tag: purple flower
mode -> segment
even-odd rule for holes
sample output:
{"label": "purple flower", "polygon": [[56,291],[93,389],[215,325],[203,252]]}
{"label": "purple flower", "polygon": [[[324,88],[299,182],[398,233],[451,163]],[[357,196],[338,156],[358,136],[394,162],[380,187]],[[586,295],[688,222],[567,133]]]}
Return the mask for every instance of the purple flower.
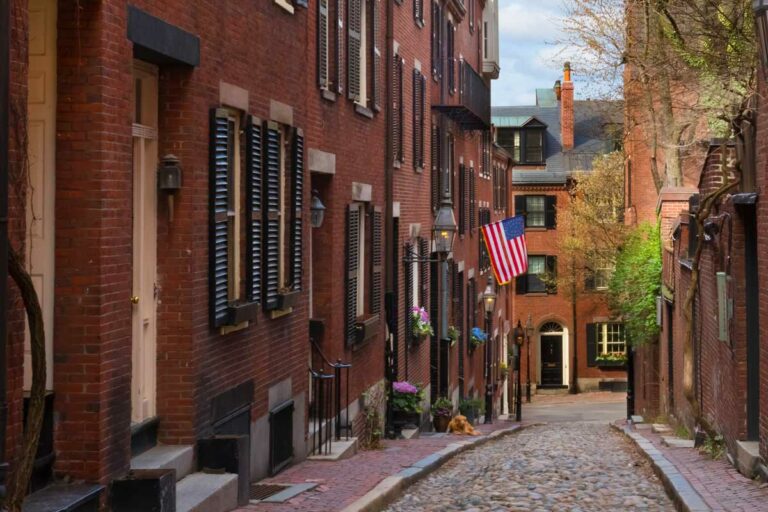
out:
{"label": "purple flower", "polygon": [[418,394],[418,388],[406,381],[393,382],[393,389],[395,392],[409,394]]}

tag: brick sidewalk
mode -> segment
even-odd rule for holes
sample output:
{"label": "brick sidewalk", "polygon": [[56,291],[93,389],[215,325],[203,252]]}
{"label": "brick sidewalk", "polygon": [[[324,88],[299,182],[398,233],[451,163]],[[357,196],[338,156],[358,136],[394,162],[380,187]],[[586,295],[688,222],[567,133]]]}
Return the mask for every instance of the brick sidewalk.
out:
{"label": "brick sidewalk", "polygon": [[[653,433],[650,429],[632,429],[635,433],[639,434],[652,443],[689,483],[711,509],[716,512],[749,512],[768,511],[768,487],[743,476],[724,457],[718,460],[714,460],[696,449],[684,448],[671,448],[661,444],[661,435]],[[622,427],[626,422],[621,422]]]}
{"label": "brick sidewalk", "polygon": [[567,403],[603,403],[626,402],[626,393],[622,392],[598,391],[575,394],[556,394],[552,395],[540,394],[533,394],[531,404],[538,405],[556,404]]}
{"label": "brick sidewalk", "polygon": [[[317,487],[310,491],[301,494],[287,502],[278,504],[266,503],[252,504],[236,510],[242,512],[262,511],[267,512],[322,512],[339,511],[367,493],[386,477],[396,474],[401,470],[455,442],[467,439],[466,436],[451,435],[437,436],[422,435],[424,437],[408,440],[385,440],[385,449],[374,451],[360,451],[351,458],[334,462],[304,461],[284,471],[275,477],[264,480],[259,483],[318,483]],[[497,419],[492,425],[480,425],[477,429],[486,434],[493,431],[512,427],[516,423]]]}

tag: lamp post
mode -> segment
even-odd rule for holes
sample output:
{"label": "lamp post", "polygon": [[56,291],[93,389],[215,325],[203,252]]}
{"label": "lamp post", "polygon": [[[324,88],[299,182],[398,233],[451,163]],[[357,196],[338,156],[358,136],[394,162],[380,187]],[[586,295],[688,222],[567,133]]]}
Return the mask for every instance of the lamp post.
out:
{"label": "lamp post", "polygon": [[521,358],[521,350],[524,339],[525,332],[519,319],[517,325],[514,331],[514,370],[516,373],[515,408],[515,418],[519,423],[521,420],[522,396],[521,383],[521,366],[520,362]]}
{"label": "lamp post", "polygon": [[529,403],[531,402],[531,390],[530,367],[530,351],[531,339],[534,332],[534,328],[531,314],[529,313],[526,324],[525,328],[526,334],[526,367],[527,371],[526,388],[526,402]]}
{"label": "lamp post", "polygon": [[485,419],[486,424],[492,423],[493,393],[493,387],[491,371],[491,361],[492,357],[491,349],[492,335],[491,331],[492,325],[492,315],[494,311],[497,296],[494,289],[494,279],[492,275],[489,275],[487,285],[482,296],[486,317],[486,326],[487,340],[485,344],[485,366],[486,388]]}

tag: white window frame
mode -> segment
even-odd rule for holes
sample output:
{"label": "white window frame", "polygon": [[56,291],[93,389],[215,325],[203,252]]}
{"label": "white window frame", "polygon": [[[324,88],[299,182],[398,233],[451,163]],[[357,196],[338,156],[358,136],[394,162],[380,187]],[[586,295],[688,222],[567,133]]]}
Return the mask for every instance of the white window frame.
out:
{"label": "white window frame", "polygon": [[[626,350],[626,335],[623,324],[619,322],[604,322],[597,324],[597,352],[598,356],[609,354],[624,354]],[[609,334],[612,335],[613,339],[609,339]],[[616,337],[621,338],[617,342]],[[619,347],[621,350],[614,350]]]}
{"label": "white window frame", "polygon": [[[539,228],[545,228],[547,224],[546,216],[547,212],[547,200],[545,195],[525,195],[526,227]],[[543,208],[539,210],[532,211],[529,205],[529,201],[534,198],[541,199]],[[538,215],[541,214],[541,219],[540,223],[534,223],[533,221],[534,217],[530,214],[534,212],[537,216],[534,218],[538,219]]]}
{"label": "white window frame", "polygon": [[234,165],[228,165],[228,191],[229,201],[227,214],[228,232],[228,299],[232,302],[241,299],[242,294],[241,283],[241,222],[243,214],[243,208],[241,196],[242,188],[241,147],[240,141],[241,125],[241,113],[233,109],[227,109],[227,120],[233,124],[232,135],[233,147],[228,146],[230,162]]}
{"label": "white window frame", "polygon": [[359,79],[360,87],[359,96],[354,102],[362,107],[368,108],[368,82],[367,78],[368,48],[368,7],[368,0],[361,0],[361,30],[359,71],[360,75]]}
{"label": "white window frame", "polygon": [[[412,304],[409,306],[416,307],[421,307],[419,294],[420,288],[420,264],[418,261],[414,261],[411,265],[411,282],[412,290],[411,289]],[[418,245],[414,240],[413,247],[418,247]]]}

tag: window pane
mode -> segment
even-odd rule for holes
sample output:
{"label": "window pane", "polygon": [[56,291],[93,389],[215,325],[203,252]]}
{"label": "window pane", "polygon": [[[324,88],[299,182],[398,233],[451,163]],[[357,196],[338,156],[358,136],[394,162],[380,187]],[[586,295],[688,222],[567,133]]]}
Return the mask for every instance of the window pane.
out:
{"label": "window pane", "polygon": [[527,277],[528,285],[528,292],[538,293],[539,292],[546,292],[546,287],[540,276],[546,272],[546,258],[543,256],[529,256],[528,261],[528,273]]}
{"label": "window pane", "polygon": [[519,130],[514,130],[514,162],[520,162],[521,151],[520,136],[521,135]]}
{"label": "window pane", "polygon": [[527,227],[545,227],[545,196],[526,196],[526,214],[527,212],[526,223]]}
{"label": "window pane", "polygon": [[543,161],[543,130],[529,130],[526,132],[525,143],[525,161],[528,163],[539,163]]}

